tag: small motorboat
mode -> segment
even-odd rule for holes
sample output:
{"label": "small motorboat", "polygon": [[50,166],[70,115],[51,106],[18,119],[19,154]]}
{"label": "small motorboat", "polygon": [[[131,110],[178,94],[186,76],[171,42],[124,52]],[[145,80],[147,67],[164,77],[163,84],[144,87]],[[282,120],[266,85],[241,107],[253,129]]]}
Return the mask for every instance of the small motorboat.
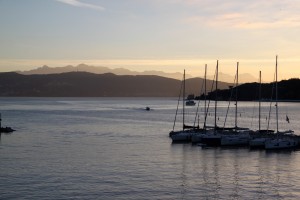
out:
{"label": "small motorboat", "polygon": [[194,106],[196,104],[193,100],[190,100],[186,101],[186,106]]}
{"label": "small motorboat", "polygon": [[13,133],[11,132],[16,131],[10,127],[1,127],[0,129],[0,133]]}
{"label": "small motorboat", "polygon": [[1,126],[2,124],[2,116],[0,112],[0,134],[1,133],[13,133],[11,132],[16,131],[10,127],[3,127]]}

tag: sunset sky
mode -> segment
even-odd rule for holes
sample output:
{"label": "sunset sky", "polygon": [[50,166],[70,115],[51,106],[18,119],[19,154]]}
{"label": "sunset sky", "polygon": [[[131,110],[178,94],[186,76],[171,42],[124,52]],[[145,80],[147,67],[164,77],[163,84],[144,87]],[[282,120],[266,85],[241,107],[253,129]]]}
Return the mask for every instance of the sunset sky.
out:
{"label": "sunset sky", "polygon": [[249,73],[256,77],[261,69],[265,81],[273,80],[275,65],[275,56],[278,55],[279,79],[285,79],[300,76],[300,0],[274,0],[270,1],[252,0],[245,1],[239,0],[0,0],[0,71],[28,70],[45,65],[52,67],[63,66],[70,64],[75,65],[82,63],[98,66],[105,66],[113,68],[120,67],[138,71],[157,70],[168,72],[182,72],[185,68],[192,76],[203,76],[204,64],[208,64],[209,73],[213,73],[217,60],[219,60],[220,71],[230,74],[235,74],[236,61],[240,61],[240,73]]}

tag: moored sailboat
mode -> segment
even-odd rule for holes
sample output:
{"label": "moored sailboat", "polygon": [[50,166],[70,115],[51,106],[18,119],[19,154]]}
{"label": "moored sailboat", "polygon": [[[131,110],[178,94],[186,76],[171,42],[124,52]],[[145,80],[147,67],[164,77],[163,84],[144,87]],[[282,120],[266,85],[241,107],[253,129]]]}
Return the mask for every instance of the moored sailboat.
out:
{"label": "moored sailboat", "polygon": [[[235,97],[235,125],[234,129],[230,130],[226,130],[224,129],[221,139],[221,146],[244,146],[248,145],[250,137],[249,132],[250,132],[249,129],[245,128],[239,128],[237,123],[238,103],[238,82],[239,66],[239,62],[237,62],[237,66],[235,82],[236,82],[235,91],[236,92]],[[225,123],[224,126],[225,128]]]}
{"label": "moored sailboat", "polygon": [[272,139],[269,137],[263,136],[263,134],[267,134],[275,132],[271,130],[262,130],[261,127],[261,70],[259,73],[259,114],[258,121],[259,127],[257,131],[256,131],[254,136],[249,142],[249,147],[252,148],[263,148],[265,147],[265,143],[266,141]]}
{"label": "moored sailboat", "polygon": [[[203,142],[202,141],[203,136],[206,134],[206,120],[204,120],[203,130],[198,128],[195,132],[192,136],[191,138],[191,142],[194,144],[199,143]],[[204,117],[206,118],[207,111],[206,106],[206,96],[207,90],[206,92],[207,84],[207,63],[205,66],[204,83]],[[198,111],[199,105],[198,103],[197,113],[196,111],[195,121],[193,122],[196,122],[196,119],[198,115]],[[198,127],[199,127],[199,119],[198,121]],[[202,87],[203,89],[203,84]],[[194,124],[195,126],[195,123]]]}
{"label": "moored sailboat", "polygon": [[207,113],[206,111],[205,118],[204,129],[204,133],[202,137],[201,142],[209,146],[220,146],[221,144],[221,130],[218,128],[217,123],[217,102],[218,93],[217,95],[218,87],[218,61],[217,59],[216,72],[215,74],[216,76],[215,96],[215,114],[214,118],[215,120],[213,129],[209,129],[208,131],[206,124]]}
{"label": "moored sailboat", "polygon": [[[174,121],[173,128],[173,129],[169,134],[172,140],[172,142],[190,142],[191,140],[192,135],[194,132],[195,127],[193,126],[189,126],[185,125],[185,71],[184,69],[183,81],[181,86],[180,93],[178,101],[177,108]],[[182,130],[176,131],[174,130],[175,126],[178,109],[179,101],[181,96],[181,92],[183,89],[182,96]]]}
{"label": "moored sailboat", "polygon": [[[292,131],[289,131],[279,132],[278,113],[278,70],[277,55],[276,58],[276,63],[275,76],[276,80],[275,81],[275,86],[276,104],[275,103],[276,111],[276,138],[274,139],[266,140],[265,143],[265,149],[268,150],[285,149],[296,148],[298,144],[298,141],[292,137],[294,135],[290,135],[292,134]],[[288,133],[291,133],[289,136],[285,135]]]}

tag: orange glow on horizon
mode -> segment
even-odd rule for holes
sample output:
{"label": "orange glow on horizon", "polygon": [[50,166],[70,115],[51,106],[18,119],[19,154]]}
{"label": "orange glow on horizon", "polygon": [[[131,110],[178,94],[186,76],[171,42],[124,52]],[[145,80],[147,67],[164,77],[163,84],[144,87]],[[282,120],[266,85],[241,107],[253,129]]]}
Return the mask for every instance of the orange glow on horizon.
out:
{"label": "orange glow on horizon", "polygon": [[[213,76],[216,64],[216,60],[212,59],[138,59],[92,60],[29,60],[25,59],[7,60],[2,59],[0,62],[0,71],[4,72],[7,71],[24,71],[34,69],[46,65],[50,67],[61,67],[69,65],[77,66],[77,65],[82,63],[94,66],[101,66],[111,68],[123,68],[138,72],[155,70],[156,71],[161,71],[169,73],[181,72],[186,68],[187,73],[195,77],[203,77],[205,64],[208,64],[208,74],[212,74]],[[259,71],[262,71],[263,79],[264,82],[269,82],[273,80],[275,69],[275,56],[274,59],[263,60],[245,59],[237,60],[229,59],[219,59],[219,72],[234,76],[236,71],[236,62],[238,61],[240,74],[250,74],[254,77],[258,77]],[[300,67],[299,69],[300,59],[281,59],[279,57],[278,64],[279,79],[300,78]]]}

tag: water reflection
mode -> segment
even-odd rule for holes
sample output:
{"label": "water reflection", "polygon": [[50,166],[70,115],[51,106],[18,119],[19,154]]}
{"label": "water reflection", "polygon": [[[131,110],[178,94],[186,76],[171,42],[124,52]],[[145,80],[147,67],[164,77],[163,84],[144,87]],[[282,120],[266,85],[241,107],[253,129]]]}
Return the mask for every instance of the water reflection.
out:
{"label": "water reflection", "polygon": [[[251,151],[244,149],[203,148],[186,144],[179,144],[171,145],[171,140],[167,137],[168,127],[172,127],[176,107],[172,106],[176,100],[166,100],[152,101],[147,100],[114,100],[72,101],[68,103],[56,103],[55,99],[44,101],[29,101],[23,105],[22,101],[7,101],[4,108],[10,124],[18,124],[18,133],[9,135],[3,134],[0,146],[0,176],[4,181],[0,185],[0,195],[2,199],[8,199],[21,194],[24,199],[49,199],[51,194],[51,199],[72,199],[76,198],[97,199],[232,199],[300,199],[300,152],[279,152]],[[241,126],[249,127],[252,117],[252,103],[240,103],[244,108],[242,117],[248,119]],[[297,104],[291,110],[294,114],[293,121],[300,120],[300,108]],[[136,109],[147,105],[153,107],[155,112],[146,113]],[[300,123],[292,125],[291,129],[300,130]],[[235,122],[231,116],[230,122]],[[31,197],[31,192],[36,195]]]}
{"label": "water reflection", "polygon": [[200,185],[205,188],[203,188],[202,198],[205,199],[220,199],[220,193],[221,185],[219,177],[219,161],[218,163],[219,150],[217,149],[201,149],[203,150],[198,153],[200,153],[200,157],[198,157],[201,163],[201,167],[200,172],[201,177],[199,177],[199,181],[203,180],[203,184]]}
{"label": "water reflection", "polygon": [[187,192],[187,181],[186,166],[187,164],[186,163],[188,159],[187,156],[187,150],[186,152],[185,148],[182,148],[182,153],[183,157],[182,162],[182,170],[180,174],[182,182],[181,185],[181,199],[185,199]]}
{"label": "water reflection", "polygon": [[288,195],[284,188],[288,187],[290,184],[289,180],[293,179],[288,169],[291,164],[293,152],[289,151],[278,152],[267,152],[263,150],[250,150],[243,148],[202,148],[198,146],[192,146],[188,144],[173,144],[171,147],[174,158],[178,164],[178,177],[180,180],[180,199],[192,199],[193,195],[202,199],[243,199],[247,198],[264,199],[272,197],[272,199],[281,199]]}
{"label": "water reflection", "polygon": [[239,199],[239,181],[240,177],[238,176],[240,176],[239,171],[239,165],[238,156],[234,156],[233,164],[234,174],[234,181],[233,183],[234,187],[232,197],[234,199]]}
{"label": "water reflection", "polygon": [[[209,186],[209,181],[208,170],[209,172],[208,167],[208,161],[206,156],[205,155],[205,153],[201,152],[200,151],[202,160],[201,165],[201,169],[202,167],[201,173],[204,185],[203,183],[204,186]],[[205,196],[205,199],[208,199],[208,196]],[[201,177],[198,178],[201,179]],[[204,193],[207,194],[207,192]],[[204,155],[202,155],[203,153]]]}
{"label": "water reflection", "polygon": [[[264,167],[262,167],[262,163],[263,164],[261,160],[259,158],[256,163],[256,169],[258,177],[257,186],[257,199],[263,199],[264,189],[263,191],[264,183]],[[262,151],[257,152],[261,155],[262,153]]]}
{"label": "water reflection", "polygon": [[219,192],[219,191],[221,187],[219,177],[219,167],[218,162],[219,150],[217,153],[217,149],[215,149],[211,152],[213,152],[213,169],[214,185],[215,187],[213,196],[214,196],[215,199],[220,199]]}

